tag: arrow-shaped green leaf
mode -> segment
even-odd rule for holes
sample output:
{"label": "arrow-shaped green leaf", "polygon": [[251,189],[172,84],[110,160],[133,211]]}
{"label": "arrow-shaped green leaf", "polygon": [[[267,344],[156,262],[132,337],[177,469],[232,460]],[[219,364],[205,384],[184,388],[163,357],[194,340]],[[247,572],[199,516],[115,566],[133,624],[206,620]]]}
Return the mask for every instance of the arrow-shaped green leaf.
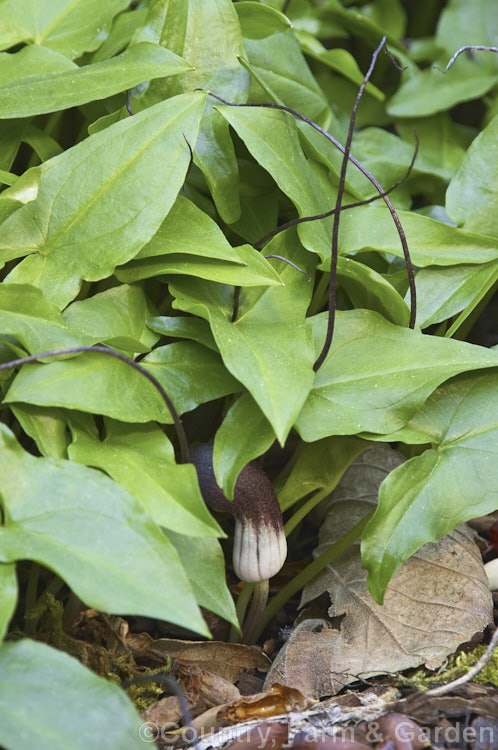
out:
{"label": "arrow-shaped green leaf", "polygon": [[496,480],[496,467],[498,459],[498,378],[496,372],[464,375],[438,389],[398,436],[402,441],[405,431],[411,440],[416,432],[420,439],[433,444],[432,448],[406,462],[389,474],[380,487],[378,508],[366,528],[362,540],[362,562],[369,571],[368,583],[371,593],[378,602],[382,602],[386,585],[403,562],[427,542],[434,541],[468,520],[492,512],[498,508],[498,490]]}
{"label": "arrow-shaped green leaf", "polygon": [[187,142],[194,146],[204,105],[205,94],[195,93],[174,97],[115,124],[81,142],[42,166],[36,199],[18,208],[0,227],[0,261],[33,254],[15,269],[10,280],[31,283],[43,289],[46,297],[62,308],[77,295],[82,279],[93,281],[108,277],[116,266],[132,258],[155,233],[174,202],[183,182],[191,158]]}

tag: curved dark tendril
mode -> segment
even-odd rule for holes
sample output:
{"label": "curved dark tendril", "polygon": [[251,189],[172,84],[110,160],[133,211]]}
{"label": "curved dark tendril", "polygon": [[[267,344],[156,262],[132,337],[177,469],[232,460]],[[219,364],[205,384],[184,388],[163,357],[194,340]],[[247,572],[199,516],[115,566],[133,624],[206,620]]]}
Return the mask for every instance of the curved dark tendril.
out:
{"label": "curved dark tendril", "polygon": [[[408,179],[417,158],[419,146],[419,139],[416,131],[414,128],[415,148],[411,161],[404,176],[394,184],[387,190],[368,199],[349,204],[341,205],[340,211],[354,208],[369,204],[391,193]],[[254,243],[254,247],[258,249],[279,233],[291,227],[303,223],[323,219],[335,214],[337,209],[334,208],[326,212],[319,214],[295,218],[279,226]]]}
{"label": "curved dark tendril", "polygon": [[192,730],[193,735],[191,741],[193,748],[198,746],[197,732],[193,725],[192,718],[185,696],[180,686],[175,679],[165,673],[144,674],[137,675],[121,682],[121,687],[125,690],[131,686],[139,683],[150,682],[154,682],[162,684],[166,690],[170,695],[175,695],[179,702],[185,725]]}
{"label": "curved dark tendril", "polygon": [[131,89],[127,91],[126,108],[130,116],[134,116],[132,115],[134,114],[131,108],[131,102],[130,104],[131,98]]}
{"label": "curved dark tendril", "polygon": [[291,0],[285,0],[282,7],[281,12],[285,14],[289,7]]}
{"label": "curved dark tendril", "polygon": [[498,53],[498,47],[491,46],[477,45],[468,45],[460,48],[452,57],[444,70],[436,65],[432,66],[433,68],[438,70],[443,73],[447,73],[457,59],[463,52],[468,51],[489,51],[493,52]]}
{"label": "curved dark tendril", "polygon": [[166,405],[173,420],[180,448],[181,458],[182,463],[190,463],[190,455],[186,435],[180,418],[171,400],[160,382],[140,364],[121,353],[112,349],[102,346],[96,345],[94,346],[83,346],[47,351],[22,357],[5,363],[0,364],[0,370],[6,370],[46,358],[70,354],[75,354],[87,352],[95,352],[105,354],[121,361],[130,366],[149,380],[159,393]]}
{"label": "curved dark tendril", "polygon": [[401,66],[397,61],[394,56],[390,51],[386,45],[384,49],[385,54],[389,57],[394,66],[401,72],[402,72],[408,69],[408,66]]}
{"label": "curved dark tendril", "polygon": [[[407,271],[410,293],[410,318],[409,327],[413,329],[415,325],[416,313],[416,291],[414,273],[405,233],[397,213],[393,205],[378,181],[354,156],[348,153],[348,158],[374,186],[383,199],[390,212],[399,236]],[[343,153],[345,149],[331,134],[316,123],[300,113],[286,106],[271,102],[267,103],[232,103],[215,94],[208,92],[209,95],[227,106],[240,107],[254,107],[274,109],[284,111],[307,123],[326,138]]]}
{"label": "curved dark tendril", "polygon": [[316,373],[327,357],[332,342],[335,322],[336,300],[336,274],[337,270],[340,209],[345,186],[345,180],[357,111],[363,93],[367,83],[374,69],[378,55],[385,44],[386,40],[384,35],[380,44],[373,54],[369,68],[360,87],[353,106],[346,142],[344,149],[337,195],[332,234],[331,267],[330,271],[328,320],[326,338],[321,352],[314,364],[313,368]]}
{"label": "curved dark tendril", "polygon": [[267,259],[271,258],[278,259],[286,263],[292,267],[300,273],[308,278],[308,281],[311,281],[311,276],[305,271],[288,259],[282,256],[274,254],[273,254],[263,256]]}

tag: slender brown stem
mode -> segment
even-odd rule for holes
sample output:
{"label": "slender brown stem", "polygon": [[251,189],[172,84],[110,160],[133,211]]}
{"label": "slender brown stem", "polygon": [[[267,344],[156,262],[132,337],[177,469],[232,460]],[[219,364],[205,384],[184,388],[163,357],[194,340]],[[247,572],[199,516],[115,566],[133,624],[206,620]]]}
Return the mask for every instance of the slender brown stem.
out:
{"label": "slender brown stem", "polygon": [[498,54],[498,47],[491,46],[475,45],[468,45],[460,48],[452,57],[444,70],[437,66],[433,66],[433,68],[438,70],[443,73],[447,73],[457,59],[463,52],[468,51],[490,51]]}
{"label": "slender brown stem", "polygon": [[[407,242],[406,237],[399,218],[395,209],[387,195],[382,195],[384,201],[390,212],[398,233],[402,247],[408,276],[410,292],[410,305],[411,309],[409,327],[414,329],[416,317],[416,293],[414,273]],[[344,147],[331,134],[316,123],[295,110],[280,104],[271,102],[265,103],[236,103],[228,101],[217,95],[209,92],[209,95],[227,106],[240,107],[255,107],[275,109],[287,112],[304,122],[308,124],[325,137],[337,148],[344,154]],[[353,156],[349,153],[348,158],[365,176],[374,186],[380,194],[386,193],[374,176]]]}
{"label": "slender brown stem", "polygon": [[272,258],[280,260],[286,263],[303,275],[307,277],[308,281],[311,281],[311,276],[305,271],[288,259],[282,256],[275,254],[271,254],[263,256],[267,259]]}
{"label": "slender brown stem", "polygon": [[103,346],[96,345],[94,346],[82,346],[48,351],[23,357],[0,364],[0,370],[6,370],[46,358],[64,355],[88,352],[95,352],[104,354],[115,358],[127,364],[149,380],[159,393],[166,405],[173,420],[180,448],[181,458],[181,463],[186,463],[190,462],[190,457],[187,439],[181,420],[171,400],[160,382],[146,369],[141,365],[120,352],[114,350]]}
{"label": "slender brown stem", "polygon": [[313,368],[316,373],[327,357],[332,341],[335,321],[336,299],[336,281],[340,211],[345,185],[345,180],[348,162],[358,107],[366,85],[373,72],[378,56],[386,41],[385,35],[377,48],[373,53],[370,65],[360,87],[353,106],[346,142],[344,149],[337,195],[332,234],[332,244],[329,289],[329,306],[326,338],[321,352],[314,364]]}
{"label": "slender brown stem", "polygon": [[452,691],[475,678],[484,668],[493,656],[495,650],[498,646],[498,629],[496,629],[488,646],[485,652],[474,665],[470,668],[466,674],[443,685],[428,690],[424,695],[432,697],[441,696],[446,694]]}
{"label": "slender brown stem", "polygon": [[[258,249],[279,233],[291,227],[303,223],[323,219],[335,214],[338,209],[334,208],[326,212],[319,214],[295,218],[277,227],[256,242],[253,246]],[[412,170],[418,154],[419,144],[418,135],[414,129],[415,141],[415,147],[411,162],[404,176],[394,184],[387,190],[368,199],[349,204],[341,205],[340,211],[354,208],[369,204],[379,199],[384,197],[392,192],[407,180]]]}
{"label": "slender brown stem", "polygon": [[384,49],[385,54],[389,57],[391,61],[395,68],[399,70],[401,72],[403,72],[408,69],[408,66],[401,66],[397,61],[394,56],[390,51],[387,46]]}
{"label": "slender brown stem", "polygon": [[192,737],[188,739],[194,749],[198,747],[198,734],[193,724],[191,715],[185,695],[178,682],[172,676],[165,673],[142,673],[121,682],[121,687],[125,690],[134,685],[142,683],[158,683],[163,686],[164,692],[168,692],[170,695],[174,695],[178,699],[183,716],[184,724],[192,731]]}

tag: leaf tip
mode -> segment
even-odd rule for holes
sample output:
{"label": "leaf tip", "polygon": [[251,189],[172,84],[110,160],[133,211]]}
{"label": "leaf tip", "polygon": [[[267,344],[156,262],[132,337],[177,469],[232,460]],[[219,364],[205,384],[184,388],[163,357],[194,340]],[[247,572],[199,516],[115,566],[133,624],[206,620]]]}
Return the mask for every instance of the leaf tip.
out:
{"label": "leaf tip", "polygon": [[385,585],[380,584],[380,582],[376,580],[375,575],[370,571],[367,578],[367,586],[369,591],[373,598],[376,603],[382,606],[384,602],[386,587]]}

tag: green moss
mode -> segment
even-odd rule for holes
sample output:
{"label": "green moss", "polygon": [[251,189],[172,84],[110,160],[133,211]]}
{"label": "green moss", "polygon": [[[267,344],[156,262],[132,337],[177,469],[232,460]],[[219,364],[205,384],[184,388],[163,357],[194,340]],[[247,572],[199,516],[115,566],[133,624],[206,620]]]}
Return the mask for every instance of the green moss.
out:
{"label": "green moss", "polygon": [[[476,663],[486,650],[487,646],[480,645],[469,651],[462,651],[451,656],[448,660],[448,664],[446,669],[440,671],[436,674],[427,669],[422,669],[417,671],[404,681],[418,689],[425,690],[436,684],[449,682],[466,674],[472,666]],[[471,679],[474,682],[484,684],[491,684],[498,687],[498,650],[495,650],[489,661],[480,673]]]}
{"label": "green moss", "polygon": [[[164,692],[164,688],[161,684],[151,680],[130,685],[126,691],[129,697],[136,707],[139,712],[142,712],[156,701],[160,695]],[[162,667],[148,671],[148,675],[160,674],[164,674],[164,667]]]}

